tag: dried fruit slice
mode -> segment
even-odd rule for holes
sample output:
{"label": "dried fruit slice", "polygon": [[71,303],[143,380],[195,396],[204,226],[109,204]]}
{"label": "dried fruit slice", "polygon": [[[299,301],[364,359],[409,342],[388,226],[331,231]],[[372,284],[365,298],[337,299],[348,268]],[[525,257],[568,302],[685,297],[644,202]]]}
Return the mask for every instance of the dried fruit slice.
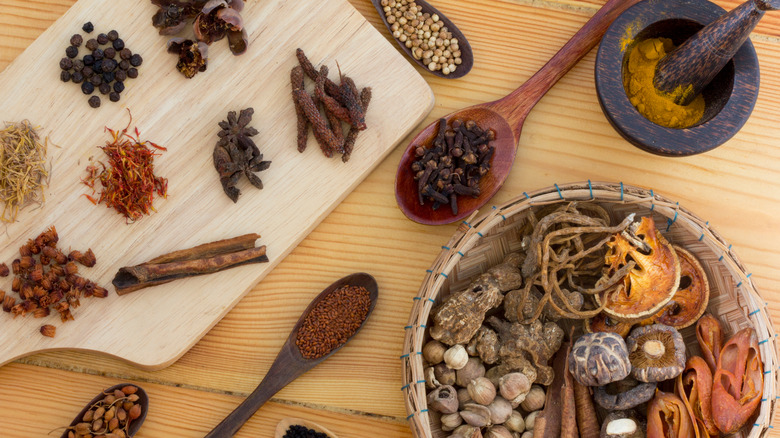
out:
{"label": "dried fruit slice", "polygon": [[584,331],[587,333],[604,332],[615,333],[624,338],[629,334],[633,324],[626,322],[616,320],[603,313],[599,313],[599,314],[589,319],[584,319]]}
{"label": "dried fruit slice", "polygon": [[679,258],[681,270],[680,275],[680,283],[677,291],[672,298],[654,317],[654,322],[672,326],[678,329],[684,328],[693,324],[702,316],[706,309],[709,297],[709,285],[705,272],[696,258],[688,251],[674,244],[674,249]]}
{"label": "dried fruit slice", "polygon": [[680,279],[680,262],[674,249],[656,229],[654,222],[651,217],[643,217],[639,224],[635,223],[627,230],[614,236],[613,240],[607,243],[608,249],[605,259],[606,266],[603,278],[610,278],[630,263],[636,264],[615,287],[594,296],[599,306],[606,297],[607,303],[603,312],[615,319],[630,322],[643,320],[656,313],[671,300],[679,285]]}

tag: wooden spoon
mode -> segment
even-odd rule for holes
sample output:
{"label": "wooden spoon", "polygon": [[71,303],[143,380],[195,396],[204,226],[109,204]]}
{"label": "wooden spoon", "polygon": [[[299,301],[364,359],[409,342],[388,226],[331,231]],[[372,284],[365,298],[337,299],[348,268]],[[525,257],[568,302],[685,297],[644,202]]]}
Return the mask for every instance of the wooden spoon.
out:
{"label": "wooden spoon", "polygon": [[[79,413],[70,424],[69,427],[73,427],[82,422],[84,415],[90,408],[109,394],[113,393],[117,389],[121,390],[124,386],[133,386],[137,388],[136,394],[140,397],[136,403],[140,405],[142,410],[140,416],[136,419],[131,421],[126,435],[128,438],[132,437],[138,432],[146,417],[149,405],[149,398],[145,391],[138,385],[127,383],[122,383],[106,389],[102,392],[94,397]],[[66,429],[61,436],[61,438],[68,438],[69,429]]]}
{"label": "wooden spoon", "polygon": [[[285,386],[332,355],[344,346],[346,342],[320,358],[310,359],[304,358],[296,344],[297,332],[312,309],[331,292],[343,286],[362,286],[369,291],[370,305],[366,320],[375,306],[378,295],[378,289],[376,281],[371,275],[363,273],[356,273],[343,278],[333,283],[316,297],[303,312],[265,377],[247,399],[243,402],[210,432],[204,438],[222,438],[234,435],[243,425],[264,403]],[[363,323],[347,341],[353,338],[365,323],[365,319]]]}
{"label": "wooden spoon", "polygon": [[437,132],[438,120],[426,127],[410,142],[399,163],[395,182],[396,199],[400,208],[407,217],[418,223],[433,225],[455,222],[468,216],[494,196],[506,179],[512,167],[523,124],[530,111],[547,91],[586,54],[597,44],[609,26],[620,14],[641,0],[609,0],[542,68],[520,87],[502,99],[469,107],[447,115],[444,119],[474,120],[481,129],[494,129],[496,137],[492,143],[495,147],[490,170],[480,181],[480,196],[476,198],[462,196],[458,197],[458,214],[454,215],[447,205],[433,211],[430,201],[420,206],[418,199],[417,186],[411,166],[415,158],[415,148],[420,145],[430,147]]}
{"label": "wooden spoon", "polygon": [[338,438],[335,434],[326,428],[311,421],[298,418],[283,418],[278,424],[273,438],[283,438],[289,428],[294,425],[299,425],[323,434],[330,438]]}
{"label": "wooden spoon", "polygon": [[413,61],[419,65],[426,71],[439,77],[450,79],[454,79],[462,77],[468,73],[472,68],[474,61],[472,49],[468,41],[464,35],[455,25],[452,21],[427,2],[423,0],[414,0],[423,13],[437,14],[440,20],[458,41],[458,43],[461,53],[461,64],[457,66],[454,72],[446,75],[439,71],[432,71],[420,60],[414,58],[411,49],[398,39],[392,36],[393,32],[385,14],[384,8],[381,4],[381,0],[371,0],[378,12],[380,17],[390,33],[393,38],[399,46],[408,56]]}

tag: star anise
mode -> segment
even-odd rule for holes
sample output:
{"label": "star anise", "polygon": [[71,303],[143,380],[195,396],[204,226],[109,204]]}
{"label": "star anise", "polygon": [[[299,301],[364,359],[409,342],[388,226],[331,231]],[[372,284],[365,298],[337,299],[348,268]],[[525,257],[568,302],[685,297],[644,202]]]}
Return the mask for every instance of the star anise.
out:
{"label": "star anise", "polygon": [[152,20],[153,26],[159,29],[159,34],[164,35],[172,35],[177,33],[183,29],[186,25],[188,20],[196,17],[208,0],[181,1],[173,0],[152,0],[150,2],[161,9],[154,15]]}
{"label": "star anise", "polygon": [[213,157],[215,167],[219,175],[221,183],[226,194],[232,201],[236,203],[241,192],[236,186],[242,175],[246,176],[250,183],[259,189],[264,188],[261,179],[254,173],[269,169],[271,161],[263,161],[263,156],[251,137],[258,133],[256,129],[248,126],[253,114],[253,108],[248,108],[241,111],[238,116],[235,111],[228,112],[227,120],[219,123],[221,130],[218,135],[220,139],[215,146]]}

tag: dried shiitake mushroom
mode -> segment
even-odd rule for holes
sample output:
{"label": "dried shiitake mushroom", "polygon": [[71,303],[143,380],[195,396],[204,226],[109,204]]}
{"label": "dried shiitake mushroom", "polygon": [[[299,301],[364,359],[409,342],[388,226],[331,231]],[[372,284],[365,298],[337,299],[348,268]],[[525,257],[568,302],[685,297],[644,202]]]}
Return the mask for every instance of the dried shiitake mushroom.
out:
{"label": "dried shiitake mushroom", "polygon": [[640,420],[640,416],[632,410],[617,410],[609,413],[602,423],[600,438],[644,438],[644,422]]}
{"label": "dried shiitake mushroom", "polygon": [[681,268],[679,286],[677,291],[669,302],[651,319],[655,322],[671,326],[680,329],[687,327],[695,323],[705,311],[709,300],[709,284],[704,270],[696,258],[687,250],[675,245],[674,249],[678,256]]}
{"label": "dried shiitake mushroom", "polygon": [[610,411],[630,409],[649,401],[654,395],[657,386],[655,382],[639,382],[629,376],[626,379],[603,386],[595,387],[593,395],[594,401],[602,407]]}
{"label": "dried shiitake mushroom", "polygon": [[672,297],[678,288],[680,279],[680,262],[674,249],[656,229],[652,218],[643,217],[640,223],[634,223],[626,230],[613,236],[613,240],[607,243],[608,250],[605,259],[606,266],[603,278],[611,278],[621,269],[628,270],[622,281],[600,294],[593,295],[598,305],[602,305],[603,300],[607,300],[603,312],[616,319],[629,322],[643,320],[657,313]]}
{"label": "dried shiitake mushroom", "polygon": [[626,341],[632,368],[631,374],[636,379],[643,382],[657,382],[672,379],[681,373],[685,366],[686,354],[685,346],[682,336],[675,328],[660,324],[655,324],[636,328],[632,331]]}
{"label": "dried shiitake mushroom", "polygon": [[632,369],[629,360],[629,356],[625,341],[618,334],[601,332],[582,335],[574,344],[569,359],[569,368],[574,378],[581,384],[585,386],[602,386],[608,383],[624,379]]}
{"label": "dried shiitake mushroom", "polygon": [[592,318],[584,320],[584,329],[585,333],[606,332],[615,333],[624,338],[629,334],[633,324],[628,322],[621,321],[614,319],[602,312]]}

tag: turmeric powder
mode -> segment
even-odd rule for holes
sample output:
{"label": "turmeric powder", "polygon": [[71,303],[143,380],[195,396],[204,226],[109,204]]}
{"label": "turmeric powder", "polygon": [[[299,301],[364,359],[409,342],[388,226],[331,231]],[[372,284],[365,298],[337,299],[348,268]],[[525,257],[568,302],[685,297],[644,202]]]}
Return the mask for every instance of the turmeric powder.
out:
{"label": "turmeric powder", "polygon": [[[628,62],[623,77],[624,87],[631,103],[644,117],[657,124],[665,127],[681,129],[691,127],[700,121],[703,116],[705,104],[703,96],[699,95],[688,105],[683,106],[675,104],[671,96],[657,90],[653,84],[653,80],[658,62],[670,51],[674,48],[672,41],[666,38],[652,38],[637,43],[630,52]],[[690,85],[687,89],[681,88],[675,90],[674,95],[683,94],[693,91]]]}

